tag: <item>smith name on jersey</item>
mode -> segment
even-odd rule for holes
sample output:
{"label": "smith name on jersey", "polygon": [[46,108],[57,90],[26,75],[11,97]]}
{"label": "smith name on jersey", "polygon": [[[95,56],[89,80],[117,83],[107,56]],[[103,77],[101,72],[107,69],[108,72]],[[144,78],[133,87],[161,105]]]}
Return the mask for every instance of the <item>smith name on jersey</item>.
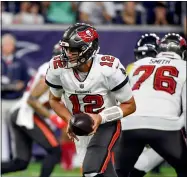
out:
{"label": "smith name on jersey", "polygon": [[120,97],[118,95],[117,100],[115,94],[122,89],[120,88],[125,88],[128,82],[128,78],[126,75],[124,68],[118,59],[112,56],[106,55],[102,55],[98,54],[94,57],[90,71],[87,74],[84,80],[80,80],[80,76],[72,68],[68,69],[64,69],[61,61],[58,56],[51,59],[49,68],[46,75],[46,82],[50,87],[58,89],[63,89],[65,102],[67,107],[72,114],[76,114],[81,112],[94,113],[99,113],[105,108],[111,107],[116,105],[117,101],[122,102],[129,100],[133,96],[130,94],[128,94],[129,86],[127,88],[127,95]]}

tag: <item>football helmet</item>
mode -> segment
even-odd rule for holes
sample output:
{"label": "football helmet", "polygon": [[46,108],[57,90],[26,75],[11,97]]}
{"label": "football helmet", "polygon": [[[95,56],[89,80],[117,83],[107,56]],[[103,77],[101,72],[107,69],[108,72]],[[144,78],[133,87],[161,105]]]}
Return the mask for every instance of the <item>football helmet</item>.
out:
{"label": "football helmet", "polygon": [[83,64],[92,58],[98,53],[99,49],[98,38],[98,34],[95,28],[92,26],[88,24],[84,23],[77,23],[71,26],[64,32],[62,40],[58,43],[63,47],[62,52],[62,54],[61,59],[65,68],[71,68],[79,66]]}
{"label": "football helmet", "polygon": [[187,44],[185,39],[178,34],[174,33],[169,33],[165,35],[161,40],[158,50],[159,54],[161,52],[173,52],[177,54],[184,60],[185,60],[185,55],[187,48]]}
{"label": "football helmet", "polygon": [[141,37],[137,42],[134,50],[134,54],[136,59],[137,60],[147,57],[155,57],[157,54],[158,47],[160,39],[155,33],[151,33],[147,34],[147,33],[141,36]]}

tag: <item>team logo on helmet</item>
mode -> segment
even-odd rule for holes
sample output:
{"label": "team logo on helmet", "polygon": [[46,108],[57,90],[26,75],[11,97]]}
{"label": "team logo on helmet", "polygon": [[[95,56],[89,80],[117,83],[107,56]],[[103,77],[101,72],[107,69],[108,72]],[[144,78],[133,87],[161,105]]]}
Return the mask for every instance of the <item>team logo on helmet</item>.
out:
{"label": "team logo on helmet", "polygon": [[90,42],[94,41],[94,39],[98,38],[98,34],[95,29],[91,28],[89,28],[83,31],[77,32],[78,36],[85,42]]}
{"label": "team logo on helmet", "polygon": [[185,46],[186,47],[187,46],[186,42],[184,38],[183,37],[180,41],[180,46]]}

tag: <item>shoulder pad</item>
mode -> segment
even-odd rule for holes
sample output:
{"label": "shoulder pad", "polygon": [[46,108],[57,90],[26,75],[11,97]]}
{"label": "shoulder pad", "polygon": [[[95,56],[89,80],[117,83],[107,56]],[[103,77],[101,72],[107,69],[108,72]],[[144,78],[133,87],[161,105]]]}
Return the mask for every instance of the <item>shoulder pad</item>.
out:
{"label": "shoulder pad", "polygon": [[58,74],[58,73],[62,72],[63,68],[63,66],[62,62],[60,58],[60,55],[58,55],[54,57],[50,60],[49,64],[49,68],[54,74]]}
{"label": "shoulder pad", "polygon": [[113,56],[109,55],[101,55],[99,59],[99,61],[100,69],[104,76],[105,75],[107,77],[108,77],[115,73],[119,67],[120,66],[120,62],[119,59]]}

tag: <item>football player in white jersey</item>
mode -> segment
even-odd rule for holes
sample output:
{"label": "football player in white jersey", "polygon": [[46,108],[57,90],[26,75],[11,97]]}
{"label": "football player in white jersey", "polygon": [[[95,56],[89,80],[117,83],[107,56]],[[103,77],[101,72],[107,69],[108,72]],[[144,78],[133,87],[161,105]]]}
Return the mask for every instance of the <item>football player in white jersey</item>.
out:
{"label": "football player in white jersey", "polygon": [[[164,159],[155,151],[152,148],[148,147],[150,148],[145,147],[142,153],[139,157],[138,160],[135,165],[133,170],[131,172],[130,177],[142,177],[148,172],[164,161]],[[141,36],[136,45],[134,52],[136,61],[142,59],[146,57],[156,57],[157,53],[159,37],[155,34],[153,33],[149,33],[151,34],[145,34]],[[127,74],[129,74],[130,73],[132,68],[133,68],[133,63],[129,64],[126,69]],[[183,113],[181,116],[185,117],[184,116]]]}
{"label": "football player in white jersey", "polygon": [[[130,177],[142,177],[158,165],[164,161],[164,159],[155,151],[152,148],[148,147],[150,148],[145,147],[141,155],[139,156],[138,160],[135,165],[133,170],[131,172]],[[138,41],[134,51],[135,56],[136,60],[142,59],[146,57],[156,57],[157,53],[158,45],[159,38],[156,34],[152,33],[148,34],[146,34],[142,35],[140,39]],[[133,63],[129,65],[128,65],[126,69],[127,74],[129,74],[130,73],[132,68],[133,68]],[[181,117],[184,119],[184,115],[182,113]]]}
{"label": "football player in white jersey", "polygon": [[[41,145],[47,152],[47,154],[43,162],[42,169],[41,167],[40,177],[49,177],[53,170],[56,164],[59,163],[61,155],[61,149],[59,143],[57,139],[52,131],[46,123],[41,117],[41,116],[50,118],[60,129],[66,124],[56,115],[51,113],[48,108],[44,106],[48,103],[49,97],[49,88],[47,84],[45,84],[45,76],[47,69],[50,66],[48,61],[39,67],[38,71],[31,81],[29,82],[25,92],[21,100],[13,109],[10,117],[9,124],[13,154],[13,160],[6,162],[1,162],[1,174],[23,170],[27,168],[31,158],[32,154],[32,145],[33,141],[34,141]],[[56,55],[61,53],[61,48],[59,45],[59,49],[56,49],[56,45],[55,45],[53,54]]]}
{"label": "football player in white jersey", "polygon": [[[60,43],[63,48],[63,55],[51,59],[49,68],[46,75],[46,82],[50,87],[50,105],[59,116],[67,122],[69,122],[72,116],[81,112],[88,113],[93,118],[94,124],[93,128],[94,128],[93,134],[89,136],[82,136],[76,137],[68,126],[67,132],[72,139],[76,139],[80,141],[75,141],[77,152],[80,156],[80,163],[83,163],[82,170],[83,176],[88,177],[117,177],[116,173],[111,160],[111,154],[121,133],[120,119],[134,112],[136,107],[130,86],[124,68],[120,62],[119,59],[110,55],[104,55],[98,54],[99,47],[98,38],[98,34],[95,28],[88,24],[82,23],[78,23],[71,26],[64,32],[63,38]],[[62,93],[64,95],[66,106],[61,102]],[[117,104],[119,100],[120,105]]]}
{"label": "football player in white jersey", "polygon": [[[170,164],[175,168],[178,177],[183,177],[187,176],[187,165],[186,161],[187,157],[187,147],[181,131],[183,124],[183,120],[180,116],[181,114],[186,112],[186,61],[183,60],[183,55],[186,48],[186,42],[180,35],[171,33],[167,35],[162,39],[158,49],[159,53],[155,58],[149,57],[139,60],[134,63],[132,70],[129,75],[130,83],[134,86],[132,87],[137,107],[136,112],[126,118],[127,119],[122,120],[122,130],[123,128],[122,137],[120,143],[120,151],[117,155],[116,160],[116,168],[119,177],[127,177],[133,168],[139,156],[142,152],[146,144],[148,144]],[[124,160],[125,158],[126,165],[124,165]]]}
{"label": "football player in white jersey", "polygon": [[[142,177],[148,172],[158,165],[165,160],[156,152],[151,148],[145,147],[143,151],[139,157],[138,160],[135,165],[133,170],[131,172],[130,177]],[[155,33],[147,33],[143,35],[142,35],[140,39],[137,42],[134,51],[135,60],[137,61],[146,57],[156,57],[157,53],[158,46],[160,39]],[[133,67],[133,62],[126,67],[126,71],[128,75],[131,71]]]}

